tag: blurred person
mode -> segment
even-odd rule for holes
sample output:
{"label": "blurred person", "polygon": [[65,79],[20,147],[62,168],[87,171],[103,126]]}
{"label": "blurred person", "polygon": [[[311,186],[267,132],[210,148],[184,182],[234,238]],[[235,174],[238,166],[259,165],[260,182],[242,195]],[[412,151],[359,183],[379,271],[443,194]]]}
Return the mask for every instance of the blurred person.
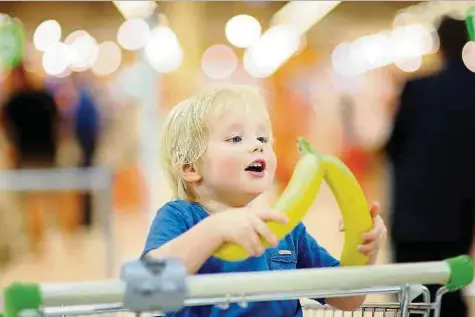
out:
{"label": "blurred person", "polygon": [[[339,262],[309,234],[304,224],[300,224],[280,242],[265,224],[266,219],[286,223],[286,218],[281,213],[253,205],[253,201],[267,191],[273,185],[277,161],[273,148],[273,137],[269,114],[263,97],[257,89],[243,86],[225,86],[204,91],[180,103],[172,109],[166,121],[162,144],[164,167],[174,193],[174,199],[160,208],[152,223],[142,255],[156,257],[175,257],[184,261],[189,274],[207,274],[246,271],[261,271],[340,266]],[[225,313],[229,316],[303,316],[299,300],[287,300],[250,303],[247,307],[231,306]],[[386,230],[384,223],[379,216],[379,205],[373,204],[370,209],[375,227],[364,236],[365,242],[359,246],[359,251],[370,256],[368,265],[374,264],[378,253],[380,238]],[[244,261],[232,262],[224,261],[211,256],[225,242],[238,243],[252,256]],[[211,306],[187,307],[176,313],[170,313],[165,316],[210,316],[223,315],[220,307]],[[341,298],[327,298],[327,302],[334,307],[347,310],[356,309],[363,303],[365,296],[352,296]],[[264,238],[273,246],[265,251],[258,236]],[[279,250],[289,252],[284,255]]]}
{"label": "blurred person", "polygon": [[[58,145],[56,160],[58,167],[63,168],[72,168],[77,166],[80,160],[80,152],[75,133],[75,108],[78,102],[78,92],[74,83],[70,75],[62,78],[47,77],[46,82],[46,86],[48,90],[52,95],[57,105],[61,120],[59,134],[61,137],[61,141]],[[58,194],[61,199],[61,228],[63,232],[67,234],[76,232],[83,222],[84,216],[81,207],[81,201],[82,193],[75,190],[66,190],[62,189]]]}
{"label": "blurred person", "polygon": [[[73,128],[80,150],[80,167],[85,168],[92,167],[93,165],[101,130],[100,122],[101,120],[97,102],[93,91],[93,87],[89,87],[95,83],[85,74],[80,74],[74,73],[72,77],[77,93],[77,101],[74,107],[74,119]],[[90,191],[83,194],[83,225],[89,228],[92,224],[92,195]]]}
{"label": "blurred person", "polygon": [[[25,230],[23,214],[19,208],[18,203],[18,194],[6,191],[0,191],[0,271],[2,270],[1,266],[5,266],[13,262],[27,252],[29,248],[29,244],[28,237]],[[5,134],[4,129],[0,129],[0,172],[11,168],[11,161],[12,155],[11,146]],[[0,94],[0,98],[5,96],[5,94]],[[0,106],[2,103],[0,99]]]}
{"label": "blurred person", "polygon": [[[5,82],[7,95],[3,102],[1,117],[6,136],[13,150],[12,165],[14,169],[32,169],[51,168],[55,166],[55,156],[58,143],[58,137],[59,118],[57,106],[52,96],[42,87],[26,72],[22,63],[12,69]],[[27,229],[30,235],[30,240],[33,251],[41,252],[41,242],[44,234],[43,223],[45,215],[45,209],[50,207],[45,193],[29,192],[22,195],[27,208],[25,217],[27,221]]]}
{"label": "blurred person", "polygon": [[[61,113],[64,119],[63,129],[62,133],[67,139],[61,150],[61,164],[69,166],[78,165],[83,168],[93,167],[96,154],[98,139],[101,131],[100,114],[96,96],[95,93],[94,80],[88,76],[88,73],[73,73],[68,76],[59,80],[55,79],[48,82],[48,86],[58,104]],[[92,224],[92,194],[88,191],[73,195],[71,195],[70,199],[74,199],[74,203],[68,205],[70,209],[80,209],[71,214],[71,218],[68,226],[71,230],[79,223],[88,229]]]}
{"label": "blurred person", "polygon": [[[440,51],[444,67],[436,74],[426,77],[408,81],[402,91],[393,129],[385,149],[393,168],[393,200],[391,227],[391,233],[395,262],[437,261],[470,252],[474,232],[475,190],[475,95],[475,74],[469,71],[462,61],[462,49],[468,40],[468,34],[464,22],[444,17],[437,30],[440,41]],[[442,303],[441,317],[464,317],[469,315],[461,291],[444,295]],[[439,286],[429,286],[433,297]]]}

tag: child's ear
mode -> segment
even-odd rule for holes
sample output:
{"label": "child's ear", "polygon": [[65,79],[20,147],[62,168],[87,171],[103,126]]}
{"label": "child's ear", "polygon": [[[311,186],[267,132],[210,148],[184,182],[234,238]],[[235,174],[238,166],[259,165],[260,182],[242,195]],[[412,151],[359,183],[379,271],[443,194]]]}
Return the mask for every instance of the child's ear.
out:
{"label": "child's ear", "polygon": [[198,172],[194,164],[188,163],[189,164],[185,164],[181,165],[180,170],[181,176],[183,180],[190,183],[194,183],[200,181],[202,178],[200,174]]}

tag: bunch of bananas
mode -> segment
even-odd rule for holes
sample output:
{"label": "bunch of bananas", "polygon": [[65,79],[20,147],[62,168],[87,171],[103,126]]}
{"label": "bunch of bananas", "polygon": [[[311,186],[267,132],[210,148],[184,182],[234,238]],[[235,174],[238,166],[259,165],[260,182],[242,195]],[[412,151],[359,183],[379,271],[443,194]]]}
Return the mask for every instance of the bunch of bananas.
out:
{"label": "bunch of bananas", "polygon": [[[277,238],[281,239],[291,232],[302,220],[312,205],[320,189],[321,184],[324,179],[334,194],[341,211],[345,233],[344,246],[339,260],[343,266],[366,264],[368,257],[357,251],[357,247],[362,241],[362,234],[371,230],[373,224],[365,196],[355,177],[343,162],[336,157],[318,154],[305,139],[299,138],[298,143],[300,158],[296,166],[290,181],[275,205],[275,210],[283,213],[290,219],[286,224],[270,221],[266,223]],[[213,256],[228,261],[237,261],[245,259],[249,256],[245,249],[236,244],[226,243],[221,246]],[[261,241],[264,247],[269,247],[269,243],[262,238]]]}

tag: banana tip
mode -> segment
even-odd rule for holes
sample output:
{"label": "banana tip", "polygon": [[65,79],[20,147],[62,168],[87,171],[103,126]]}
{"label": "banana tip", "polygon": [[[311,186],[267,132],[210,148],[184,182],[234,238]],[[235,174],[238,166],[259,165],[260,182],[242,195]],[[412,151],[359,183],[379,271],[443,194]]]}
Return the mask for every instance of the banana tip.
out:
{"label": "banana tip", "polygon": [[308,153],[316,153],[316,152],[308,141],[302,137],[298,137],[297,140],[298,149],[301,154]]}

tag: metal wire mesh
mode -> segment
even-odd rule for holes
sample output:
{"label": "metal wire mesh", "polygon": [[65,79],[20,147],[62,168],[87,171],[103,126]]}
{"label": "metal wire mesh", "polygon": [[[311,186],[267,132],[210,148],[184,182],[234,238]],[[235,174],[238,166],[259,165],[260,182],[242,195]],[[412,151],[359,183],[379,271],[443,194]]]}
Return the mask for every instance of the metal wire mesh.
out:
{"label": "metal wire mesh", "polygon": [[365,317],[369,316],[376,317],[399,317],[400,315],[399,309],[389,308],[377,308],[365,307],[355,311],[342,311],[334,309],[330,307],[323,307],[318,309],[314,308],[304,308],[303,313],[304,317]]}
{"label": "metal wire mesh", "polygon": [[[316,303],[314,304],[302,303],[303,315],[305,317],[400,317],[401,315],[399,303],[390,303],[368,304],[363,306],[359,309],[354,311],[343,311],[335,309],[329,306],[323,306]],[[43,314],[47,316],[58,316],[67,317],[71,316],[80,317],[139,317],[153,317],[164,316],[159,312],[150,312],[139,314],[127,311],[120,311],[116,309],[109,310],[107,309],[101,308],[82,314],[72,314],[70,315],[66,313],[61,315],[48,313]],[[409,316],[424,316],[429,312],[431,308],[430,304],[411,304],[409,312]]]}
{"label": "metal wire mesh", "polygon": [[[370,304],[362,306],[360,309],[353,311],[343,311],[335,309],[329,306],[311,305],[303,305],[303,313],[304,317],[376,317],[401,317],[400,304],[398,303],[387,303],[385,304]],[[430,311],[430,304],[411,304],[409,311],[409,316],[426,316]]]}

